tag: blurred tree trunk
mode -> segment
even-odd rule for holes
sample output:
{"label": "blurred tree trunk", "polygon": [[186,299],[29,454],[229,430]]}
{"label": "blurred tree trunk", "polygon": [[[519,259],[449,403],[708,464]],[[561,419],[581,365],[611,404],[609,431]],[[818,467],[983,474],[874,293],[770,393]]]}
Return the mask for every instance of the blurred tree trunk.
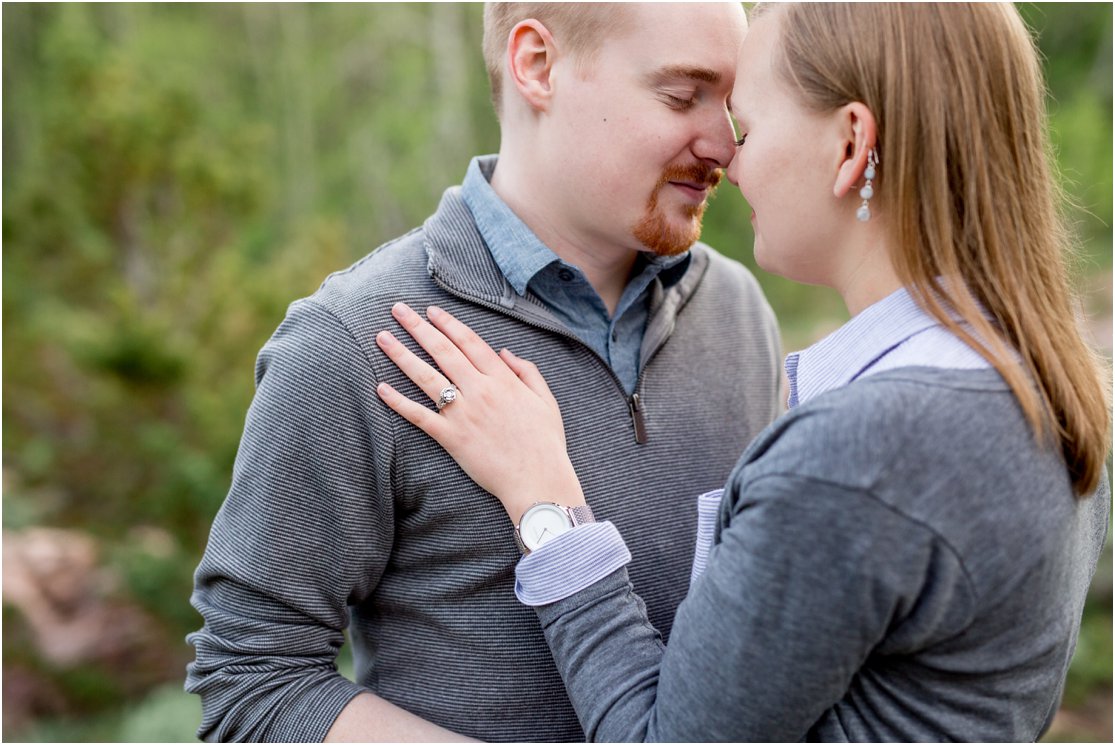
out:
{"label": "blurred tree trunk", "polygon": [[311,211],[316,198],[316,163],[313,96],[314,62],[310,53],[308,8],[302,3],[282,4],[278,9],[281,49],[280,56],[282,127],[287,215],[292,218]]}
{"label": "blurred tree trunk", "polygon": [[430,161],[435,165],[430,182],[436,196],[445,185],[459,182],[464,174],[457,172],[457,163],[472,154],[476,139],[470,115],[470,97],[469,73],[480,53],[481,38],[471,39],[466,36],[465,12],[467,7],[457,3],[429,5],[429,35],[433,60],[431,71],[436,103],[434,157]]}

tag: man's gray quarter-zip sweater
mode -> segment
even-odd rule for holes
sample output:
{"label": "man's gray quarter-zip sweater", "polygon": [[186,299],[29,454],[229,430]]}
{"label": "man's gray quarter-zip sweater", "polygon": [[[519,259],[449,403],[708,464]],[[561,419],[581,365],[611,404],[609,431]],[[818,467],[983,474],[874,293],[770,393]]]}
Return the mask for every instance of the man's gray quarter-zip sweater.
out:
{"label": "man's gray quarter-zip sweater", "polygon": [[[518,554],[510,521],[497,501],[474,484],[436,443],[386,408],[374,391],[380,380],[433,406],[377,348],[374,335],[385,328],[408,340],[389,312],[401,300],[420,310],[434,303],[457,316],[496,349],[506,347],[538,365],[561,406],[571,458],[597,519],[615,522],[634,556],[629,572],[656,628],[668,635],[676,608],[686,594],[694,545],[697,494],[722,486],[743,449],[778,413],[779,339],[773,314],[749,271],[702,244],[695,244],[685,276],[665,290],[655,281],[636,392],[631,398],[602,359],[557,322],[538,301],[516,295],[495,264],[455,186],[425,224],[326,279],[316,294],[291,304],[286,318],[258,356],[255,399],[250,407],[229,494],[216,518],[191,599],[206,623],[189,638],[197,654],[188,671],[187,689],[203,698],[202,738],[213,740],[321,740],[347,702],[364,688],[448,729],[490,741],[570,741],[584,738],[532,609],[520,605],[512,592]],[[334,664],[347,628],[355,659],[355,684],[338,675]]]}

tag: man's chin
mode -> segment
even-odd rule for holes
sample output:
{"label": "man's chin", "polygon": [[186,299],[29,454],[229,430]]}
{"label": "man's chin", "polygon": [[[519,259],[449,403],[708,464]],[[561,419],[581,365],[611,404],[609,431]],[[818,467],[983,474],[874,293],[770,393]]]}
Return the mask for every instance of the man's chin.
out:
{"label": "man's chin", "polygon": [[679,255],[690,249],[700,238],[702,226],[700,215],[685,222],[678,221],[673,223],[660,214],[646,217],[633,229],[632,234],[647,251],[661,257],[671,257]]}

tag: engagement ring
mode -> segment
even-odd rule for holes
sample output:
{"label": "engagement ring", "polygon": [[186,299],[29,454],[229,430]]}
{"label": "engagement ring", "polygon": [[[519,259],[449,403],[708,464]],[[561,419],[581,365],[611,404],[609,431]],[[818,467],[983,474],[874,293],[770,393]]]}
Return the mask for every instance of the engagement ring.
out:
{"label": "engagement ring", "polygon": [[441,390],[439,397],[436,404],[439,411],[457,399],[458,393],[458,388],[454,385],[450,384]]}

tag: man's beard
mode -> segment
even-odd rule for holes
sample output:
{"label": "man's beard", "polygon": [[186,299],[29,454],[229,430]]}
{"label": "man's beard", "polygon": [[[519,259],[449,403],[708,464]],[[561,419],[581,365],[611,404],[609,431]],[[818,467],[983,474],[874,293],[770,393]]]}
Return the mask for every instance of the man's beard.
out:
{"label": "man's beard", "polygon": [[[637,222],[632,231],[635,238],[644,246],[658,256],[675,256],[689,249],[700,238],[703,216],[709,199],[714,192],[721,179],[721,171],[699,163],[686,166],[672,166],[665,171],[650,196],[643,217]],[[706,200],[699,204],[686,204],[681,208],[688,221],[683,226],[675,226],[660,207],[658,201],[659,193],[671,181],[709,184]]]}

